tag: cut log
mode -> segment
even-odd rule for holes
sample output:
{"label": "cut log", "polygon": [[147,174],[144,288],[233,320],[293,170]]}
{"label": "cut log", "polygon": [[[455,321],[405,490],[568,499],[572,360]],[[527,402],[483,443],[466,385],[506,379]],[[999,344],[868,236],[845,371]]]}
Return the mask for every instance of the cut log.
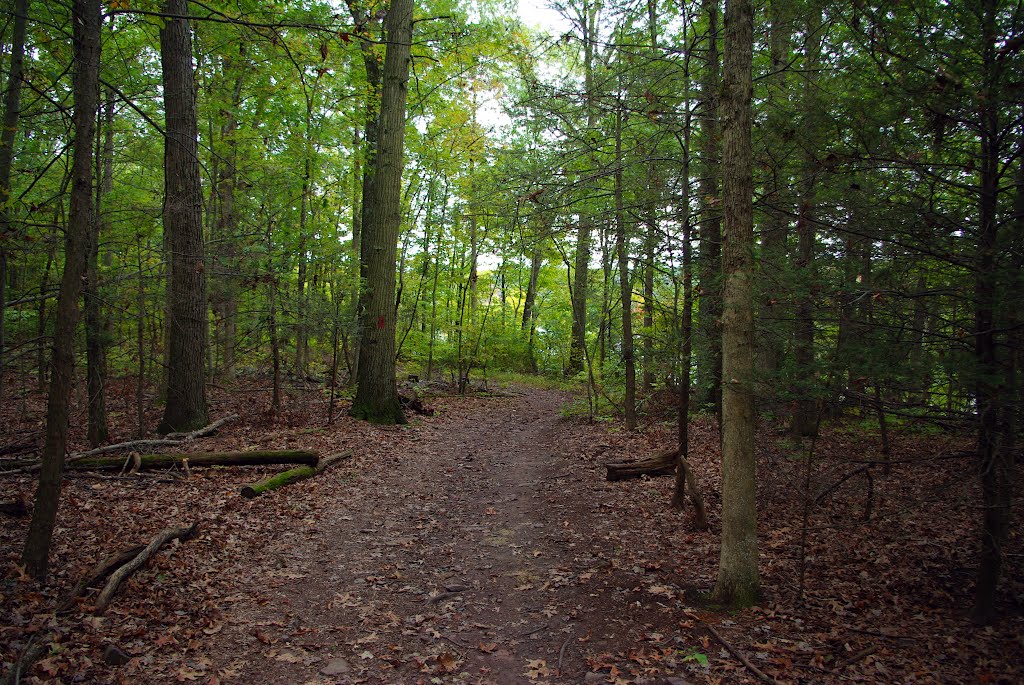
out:
{"label": "cut log", "polygon": [[96,602],[95,611],[96,615],[103,614],[123,580],[143,565],[165,544],[171,540],[178,539],[185,541],[195,536],[198,531],[198,522],[189,527],[169,528],[164,530],[154,537],[145,548],[129,561],[112,573]]}
{"label": "cut log", "polygon": [[242,496],[248,499],[254,498],[266,492],[286,486],[290,484],[311,478],[322,473],[335,464],[351,457],[353,452],[347,451],[325,457],[317,462],[316,466],[303,466],[285,471],[255,483],[244,486],[241,491]]}
{"label": "cut log", "polygon": [[137,545],[110,556],[94,565],[81,579],[75,587],[58,605],[57,612],[64,612],[71,609],[75,601],[88,587],[105,579],[113,572],[136,557],[145,549],[145,545]]}
{"label": "cut log", "polygon": [[646,475],[650,476],[669,475],[674,473],[677,461],[676,457],[677,451],[667,451],[647,459],[632,462],[610,463],[605,464],[607,471],[606,480],[611,481],[616,481],[640,477]]}
{"label": "cut log", "polygon": [[[284,450],[282,451],[256,451],[232,452],[147,454],[139,456],[139,468],[143,470],[181,466],[184,459],[190,467],[219,466],[242,466],[288,464],[305,464],[314,467],[318,461],[318,455],[314,452],[302,450]],[[67,468],[81,470],[121,470],[125,465],[126,461],[124,457],[108,457],[98,456],[79,459],[69,463]]]}

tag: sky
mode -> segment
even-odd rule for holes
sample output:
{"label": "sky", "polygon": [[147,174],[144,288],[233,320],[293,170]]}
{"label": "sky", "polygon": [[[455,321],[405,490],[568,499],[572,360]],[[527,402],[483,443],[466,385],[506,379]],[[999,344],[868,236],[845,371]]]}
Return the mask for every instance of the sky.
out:
{"label": "sky", "polygon": [[569,30],[571,26],[559,13],[548,6],[548,0],[518,0],[518,12],[521,19],[528,25],[556,34],[560,34]]}

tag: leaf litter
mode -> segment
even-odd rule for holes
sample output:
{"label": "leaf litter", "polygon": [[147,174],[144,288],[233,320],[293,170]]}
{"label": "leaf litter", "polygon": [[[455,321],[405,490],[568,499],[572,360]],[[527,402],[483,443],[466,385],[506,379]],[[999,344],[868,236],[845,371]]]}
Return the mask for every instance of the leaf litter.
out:
{"label": "leaf litter", "polygon": [[[300,448],[329,453],[351,448],[357,458],[312,480],[249,501],[238,496],[240,486],[274,472],[274,467],[193,469],[189,477],[129,479],[69,478],[62,499],[47,586],[34,585],[16,563],[28,520],[8,518],[0,531],[5,569],[0,592],[0,653],[5,671],[30,644],[43,640],[48,650],[21,682],[102,683],[650,683],[751,683],[760,681],[708,630],[708,626],[777,683],[1012,683],[1024,681],[1024,577],[1019,513],[1008,548],[997,625],[979,630],[964,619],[973,586],[977,490],[969,460],[930,458],[970,448],[968,437],[905,434],[893,437],[901,463],[872,482],[870,520],[864,521],[867,484],[852,477],[810,510],[800,588],[804,447],[764,426],[758,445],[761,571],[765,597],[759,607],[723,613],[705,601],[717,574],[720,492],[716,429],[704,418],[693,423],[691,462],[705,490],[712,530],[691,532],[690,515],[667,511],[671,478],[605,483],[602,463],[644,456],[672,446],[675,426],[654,416],[635,434],[559,417],[568,394],[525,389],[495,397],[436,397],[437,413],[404,427],[375,427],[343,417],[326,427],[315,392],[298,393],[276,417],[252,395],[219,395],[216,415],[239,411],[245,418],[188,447],[195,451]],[[94,592],[79,600],[72,612],[55,613],[59,600],[96,560],[173,525],[203,522],[197,539],[165,548],[127,581],[103,618],[90,615]],[[876,449],[869,434],[839,426],[826,432],[817,444],[810,492],[822,493]],[[43,405],[39,401],[20,418],[2,423],[4,445],[41,428]],[[30,501],[35,481],[26,476],[4,478],[5,489]],[[127,657],[121,665],[108,664],[103,655],[112,646]],[[76,449],[84,443],[83,419],[71,430]]]}

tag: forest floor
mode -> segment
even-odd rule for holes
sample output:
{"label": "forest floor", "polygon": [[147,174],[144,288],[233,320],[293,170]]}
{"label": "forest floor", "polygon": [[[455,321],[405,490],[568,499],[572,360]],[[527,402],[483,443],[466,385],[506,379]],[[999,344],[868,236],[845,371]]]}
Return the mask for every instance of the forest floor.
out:
{"label": "forest floor", "polygon": [[[704,489],[712,524],[708,532],[693,532],[691,515],[669,511],[671,477],[606,483],[603,462],[644,456],[673,446],[675,427],[668,410],[629,435],[616,423],[589,423],[563,416],[570,394],[513,385],[488,394],[428,397],[434,416],[412,416],[408,427],[375,427],[343,417],[326,426],[326,405],[318,389],[294,389],[281,415],[270,415],[263,392],[216,392],[212,417],[238,412],[243,418],[189,447],[195,451],[305,447],[328,454],[351,448],[354,458],[313,479],[246,501],[238,488],[284,467],[194,469],[187,478],[73,476],[66,482],[46,587],[30,582],[16,565],[28,519],[4,517],[0,534],[0,655],[4,673],[31,642],[51,647],[20,682],[105,683],[668,683],[761,683],[715,635],[714,631],[768,678],[780,683],[1024,683],[1024,538],[1017,513],[1000,595],[1001,619],[993,627],[977,628],[964,619],[973,587],[978,498],[968,435],[896,433],[892,475],[874,474],[870,495],[863,474],[849,479],[805,513],[806,447],[765,425],[758,439],[760,548],[764,601],[752,609],[731,613],[706,604],[717,571],[720,512],[717,430],[708,418],[694,421],[691,459]],[[125,583],[104,616],[92,615],[93,591],[67,613],[54,613],[58,600],[95,561],[171,526],[201,525],[197,538],[167,547]],[[816,443],[809,491],[817,496],[878,452],[877,441],[862,424],[831,425]],[[0,448],[41,441],[43,398],[8,405],[0,418]],[[33,478],[5,475],[2,495],[32,498]],[[127,664],[110,665],[104,655],[109,645],[127,654]],[[113,420],[130,424],[130,412],[114,407]],[[80,449],[84,432],[76,422],[72,438]],[[129,439],[127,424],[115,439]]]}

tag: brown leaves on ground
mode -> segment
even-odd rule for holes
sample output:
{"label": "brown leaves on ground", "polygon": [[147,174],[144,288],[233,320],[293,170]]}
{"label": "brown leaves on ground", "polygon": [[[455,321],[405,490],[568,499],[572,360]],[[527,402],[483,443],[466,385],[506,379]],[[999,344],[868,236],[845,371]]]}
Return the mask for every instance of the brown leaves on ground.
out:
{"label": "brown leaves on ground", "polygon": [[[211,469],[114,479],[74,475],[66,483],[54,544],[50,584],[36,587],[16,565],[28,520],[6,518],[0,533],[4,578],[0,586],[0,652],[5,668],[29,646],[45,640],[46,652],[22,682],[184,683],[753,683],[756,678],[706,630],[707,623],[778,683],[887,682],[1024,682],[1022,539],[1019,519],[1011,534],[1000,601],[1005,613],[992,628],[976,629],[963,618],[971,599],[977,540],[977,485],[970,460],[954,456],[969,446],[969,436],[902,433],[892,439],[900,461],[889,475],[856,476],[812,503],[879,449],[869,426],[849,422],[828,429],[815,446],[809,500],[804,493],[807,446],[763,426],[758,445],[761,566],[765,597],[759,608],[722,614],[703,600],[717,574],[720,477],[715,426],[703,418],[692,425],[690,461],[702,482],[712,530],[692,533],[689,516],[668,511],[671,478],[605,483],[602,462],[644,456],[672,447],[675,425],[652,422],[633,434],[557,418],[566,396],[544,391],[517,392],[505,397],[436,399],[437,414],[404,427],[374,427],[342,417],[325,427],[326,408],[315,388],[297,395],[273,418],[262,394],[239,388],[214,397],[213,416],[237,412],[246,418],[189,447],[195,451],[290,448],[355,452],[355,460],[311,480],[251,501],[239,498],[238,487],[277,469]],[[95,560],[173,525],[203,521],[199,538],[165,548],[125,583],[104,618],[89,615],[93,591],[68,614],[53,613],[58,600]],[[23,409],[2,408],[0,446],[32,442],[43,427],[41,396],[31,395]],[[35,482],[28,476],[3,479],[4,490],[30,500]],[[84,418],[73,426],[73,449],[83,448]],[[128,660],[116,667],[103,659],[112,645]],[[129,439],[134,426],[114,425],[115,440]]]}

